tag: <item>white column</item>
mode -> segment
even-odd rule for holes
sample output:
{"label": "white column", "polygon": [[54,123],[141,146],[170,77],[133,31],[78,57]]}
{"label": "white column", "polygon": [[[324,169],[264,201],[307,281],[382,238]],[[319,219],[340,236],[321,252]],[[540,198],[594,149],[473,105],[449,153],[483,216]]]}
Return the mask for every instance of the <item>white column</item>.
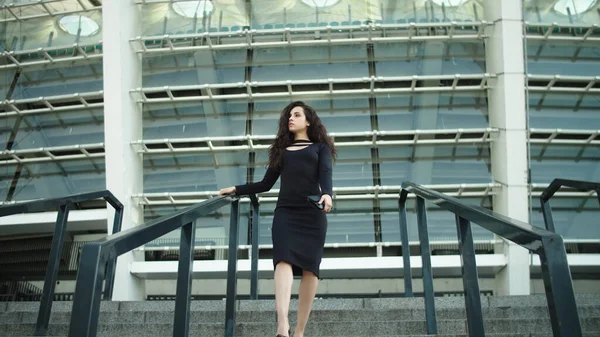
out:
{"label": "white column", "polygon": [[[133,201],[131,195],[143,192],[143,166],[142,157],[134,151],[131,142],[142,138],[142,117],[141,108],[130,95],[130,89],[141,87],[142,77],[141,57],[135,53],[129,43],[129,39],[140,34],[141,28],[141,7],[130,0],[104,0],[102,8],[103,14],[103,40],[104,112],[106,173],[106,186],[124,205],[122,231],[143,223],[143,208]],[[129,273],[129,265],[135,258],[133,253],[128,253],[118,258],[116,269],[113,299],[121,301],[146,299],[144,282]],[[108,233],[112,232],[113,209],[108,207]]]}
{"label": "white column", "polygon": [[[492,80],[489,94],[490,126],[501,129],[491,146],[492,168],[494,180],[502,185],[493,202],[494,211],[518,220],[529,222],[528,178],[527,121],[525,93],[525,85],[523,33],[522,0],[485,0],[486,20],[494,22],[494,26],[489,28],[490,37],[486,44],[486,58],[489,72],[497,74],[497,79]],[[496,295],[530,295],[529,252],[511,242],[505,241],[498,247],[507,257],[508,264],[496,277]]]}

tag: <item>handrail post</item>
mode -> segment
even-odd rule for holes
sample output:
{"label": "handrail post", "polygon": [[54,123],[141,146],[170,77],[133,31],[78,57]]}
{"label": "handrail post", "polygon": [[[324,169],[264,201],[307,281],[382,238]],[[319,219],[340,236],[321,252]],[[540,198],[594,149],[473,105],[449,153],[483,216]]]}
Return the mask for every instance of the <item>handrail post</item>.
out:
{"label": "handrail post", "polygon": [[251,233],[252,237],[251,260],[251,275],[250,294],[250,298],[254,300],[258,299],[258,277],[259,243],[259,215],[260,217],[259,208],[259,202],[255,194],[250,195],[252,211],[252,226]]}
{"label": "handrail post", "polygon": [[411,264],[410,259],[410,251],[408,235],[408,228],[406,214],[406,203],[408,192],[405,190],[401,190],[400,194],[399,203],[399,220],[401,241],[401,245],[403,260],[403,267],[404,289],[405,297],[413,297],[412,276]]}
{"label": "handrail post", "polygon": [[430,248],[427,225],[427,220],[425,204],[425,200],[418,195],[416,199],[417,211],[417,218],[422,261],[422,271],[424,294],[425,309],[426,315],[427,334],[437,334],[437,327],[434,295],[432,269]]}
{"label": "handrail post", "polygon": [[189,333],[189,324],[190,310],[192,275],[193,271],[195,234],[195,221],[185,225],[181,228],[180,245],[178,270],[176,294],[173,333],[173,337],[188,337]]}
{"label": "handrail post", "polygon": [[225,337],[233,337],[235,330],[235,305],[237,294],[237,265],[238,253],[239,231],[239,199],[234,201],[231,206],[231,211],[229,237],[228,260],[227,282],[226,305],[225,332]]}
{"label": "handrail post", "polygon": [[546,291],[547,300],[553,333],[557,337],[580,337],[583,335],[574,294],[570,269],[567,258],[566,252],[562,238],[558,234],[556,236],[542,239],[543,250],[539,252],[543,279]]}
{"label": "handrail post", "polygon": [[457,229],[459,249],[461,255],[462,275],[465,298],[465,303],[469,336],[475,337],[478,336],[485,336],[482,308],[481,305],[480,290],[478,282],[478,274],[476,264],[476,258],[471,226],[469,221],[457,215],[455,215]]}
{"label": "handrail post", "polygon": [[96,337],[102,289],[102,283],[104,276],[106,264],[106,258],[103,253],[101,245],[94,243],[88,243],[83,246],[77,277],[74,299],[71,314],[71,322],[68,337]]}
{"label": "handrail post", "polygon": [[44,281],[43,291],[34,333],[35,336],[44,336],[47,334],[52,307],[56,283],[60,266],[64,237],[66,230],[71,203],[67,202],[59,207],[57,218],[54,230],[49,258]]}
{"label": "handrail post", "polygon": [[544,220],[545,226],[548,231],[555,232],[555,227],[552,214],[551,207],[549,201],[544,199],[545,198],[541,198],[541,206],[543,218]]}
{"label": "handrail post", "polygon": [[[117,261],[117,256],[109,260],[107,267],[104,292],[103,299],[107,301],[111,300],[114,288],[115,274],[116,265]],[[113,224],[113,229],[112,234],[120,232],[122,226],[123,212],[123,207],[121,204],[119,208],[115,208],[115,212]]]}

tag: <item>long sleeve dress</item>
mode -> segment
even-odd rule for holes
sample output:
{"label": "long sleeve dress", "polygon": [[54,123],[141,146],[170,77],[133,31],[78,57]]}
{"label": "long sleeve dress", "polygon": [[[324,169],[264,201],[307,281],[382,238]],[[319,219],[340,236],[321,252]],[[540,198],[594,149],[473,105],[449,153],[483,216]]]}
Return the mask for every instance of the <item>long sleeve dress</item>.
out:
{"label": "long sleeve dress", "polygon": [[[308,201],[307,196],[328,194],[332,197],[332,156],[329,146],[325,143],[313,143],[301,149],[287,149],[284,153],[280,170],[269,167],[266,172],[262,181],[253,183],[236,186],[236,194],[243,195],[265,192],[271,189],[279,177],[281,177],[280,189],[272,223],[273,262],[274,268],[279,262],[284,261],[292,265],[293,275],[301,276],[303,270],[313,272],[318,278],[327,229],[327,220],[326,213],[316,208]],[[294,145],[307,145],[297,140]]]}

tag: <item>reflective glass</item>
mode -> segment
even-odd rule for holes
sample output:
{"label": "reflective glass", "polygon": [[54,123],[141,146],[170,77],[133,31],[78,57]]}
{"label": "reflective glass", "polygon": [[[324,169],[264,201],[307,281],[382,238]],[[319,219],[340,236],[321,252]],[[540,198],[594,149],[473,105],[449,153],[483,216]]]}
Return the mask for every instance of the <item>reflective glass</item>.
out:
{"label": "reflective glass", "polygon": [[[86,44],[95,44],[102,40],[102,34],[89,35],[78,33],[78,30],[73,30],[75,34],[71,34],[63,30],[56,20],[63,15],[53,16],[46,16],[24,20],[11,20],[15,18],[8,10],[4,9],[0,11],[0,16],[4,19],[12,19],[6,22],[3,30],[2,45],[5,49],[16,51],[34,51],[41,47],[64,47],[68,51],[73,51],[72,46],[75,43]],[[52,12],[63,12],[71,10],[80,10],[81,6],[78,0],[64,0],[52,3],[52,1],[46,5],[53,8]],[[38,5],[29,7],[13,8],[12,11],[17,15],[23,17],[42,14],[47,14],[43,7]],[[80,14],[98,25],[102,26],[102,15],[100,7],[94,7],[87,5],[91,10]],[[41,9],[40,13],[33,13],[32,9]],[[53,53],[50,56],[60,56],[59,52]],[[85,32],[82,28],[81,32]]]}
{"label": "reflective glass", "polygon": [[560,178],[577,180],[600,181],[600,161],[597,160],[600,158],[600,147],[596,146],[563,146],[559,145],[549,146],[535,144],[531,146],[531,160],[530,164],[531,172],[531,178],[533,183],[547,184],[556,178]]}
{"label": "reflective glass", "polygon": [[[61,161],[54,163],[30,163],[21,171],[19,180],[16,186],[12,200],[26,200],[64,196],[72,194],[100,190],[105,189],[106,185],[105,180],[105,168],[104,159],[98,158],[93,161],[87,160]],[[9,173],[17,170],[13,167],[9,166]]]}
{"label": "reflective glass", "polygon": [[[350,132],[371,131],[369,103],[368,97],[338,96],[330,99],[318,98],[298,98],[315,109],[318,115],[328,132]],[[278,128],[278,122],[281,112],[286,105],[290,103],[290,100],[263,100],[255,102],[255,109],[253,121],[253,134],[258,135],[276,135]]]}
{"label": "reflective glass", "polygon": [[[229,243],[229,234],[231,206],[226,206],[206,216],[198,218],[195,222],[196,232],[195,245],[199,248],[199,246],[227,246]],[[178,206],[148,206],[144,208],[146,221],[168,215],[186,208],[192,207],[192,205]],[[249,203],[240,202],[239,219],[239,245],[249,244],[248,239]],[[180,239],[180,230],[175,230],[144,246],[147,247],[179,247]],[[260,231],[261,237],[260,244],[271,244],[270,227],[261,216]],[[268,238],[268,242],[264,242],[263,237]],[[222,259],[227,259],[225,255]]]}
{"label": "reflective glass", "polygon": [[209,101],[207,102],[179,103],[175,104],[146,104],[143,108],[143,139],[183,138],[237,136],[245,135],[248,105],[245,101]]}
{"label": "reflective glass", "polygon": [[378,76],[402,76],[425,75],[433,76],[438,75],[471,74],[480,74],[485,72],[485,56],[484,43],[480,41],[466,42],[432,41],[413,43],[380,43],[374,44],[374,53],[376,60],[376,67]]}
{"label": "reflective glass", "polygon": [[245,67],[247,54],[245,50],[224,50],[216,51],[202,50],[193,53],[169,55],[167,56],[150,56],[144,57],[142,64],[143,70],[142,85],[146,87],[180,86],[191,85],[226,83],[236,83],[245,81]]}
{"label": "reflective glass", "polygon": [[377,106],[379,130],[391,131],[398,130],[421,130],[444,129],[473,128],[485,128],[489,127],[487,103],[485,92],[457,92],[453,93],[420,93],[409,95],[377,95]]}
{"label": "reflective glass", "polygon": [[252,81],[261,81],[301,80],[339,78],[353,78],[369,76],[366,45],[342,45],[333,47],[309,47],[285,49],[286,48],[258,49],[254,51],[254,66],[252,70]]}
{"label": "reflective glass", "polygon": [[529,94],[529,123],[531,128],[569,129],[592,130],[596,130],[600,129],[600,119],[598,113],[600,106],[600,95],[587,94],[582,96],[575,94],[559,94],[555,93],[545,94],[533,92]]}
{"label": "reflective glass", "polygon": [[[61,67],[50,67],[40,70],[26,69],[20,76],[17,85],[14,90],[13,99],[20,99],[33,98],[81,93],[103,90],[103,73],[102,64],[100,60],[97,62],[86,65],[76,66],[65,64]],[[46,107],[43,102],[32,104],[36,108],[42,108]],[[71,102],[75,101],[75,104],[80,104],[78,100],[69,99],[65,101]]]}
{"label": "reflective glass", "polygon": [[299,1],[295,0],[255,0],[248,2],[244,0],[226,0],[212,3],[212,10],[196,9],[196,16],[180,12],[177,7],[167,3],[143,4],[143,14],[142,31],[144,35],[179,34],[210,31],[233,32],[238,31],[247,25],[253,29],[293,28],[313,27],[327,25],[335,26],[358,25],[365,22],[390,23],[457,21],[464,22],[481,20],[485,17],[482,0],[474,0],[463,3],[458,1],[443,1],[385,0],[381,1],[343,0],[338,1],[310,0]]}
{"label": "reflective glass", "polygon": [[52,147],[96,143],[104,143],[103,111],[100,109],[81,111],[73,111],[32,115],[25,117],[21,123],[14,142],[13,149],[27,149],[43,147]]}
{"label": "reflective glass", "polygon": [[527,50],[527,70],[529,74],[544,75],[583,76],[587,76],[600,73],[600,55],[598,46],[594,42],[590,43],[549,42],[534,40],[526,40]]}
{"label": "reflective glass", "polygon": [[555,22],[561,24],[592,24],[600,22],[600,17],[596,14],[596,9],[600,8],[600,3],[596,0],[524,0],[524,6],[523,8],[525,21],[528,21],[533,24],[538,23],[550,24]]}
{"label": "reflective glass", "polygon": [[[448,241],[457,242],[457,232],[455,218],[454,214],[426,201],[427,213],[427,224],[430,241]],[[400,232],[398,204],[397,200],[385,200],[381,202],[382,211],[381,220],[383,242],[401,242]],[[415,199],[408,199],[406,207],[409,242],[419,242]],[[475,224],[471,225],[474,240],[489,240],[493,239],[493,233]],[[491,198],[460,198],[460,200],[468,204],[485,207],[491,210]]]}
{"label": "reflective glass", "polygon": [[448,145],[438,145],[434,146],[426,145],[395,147],[381,146],[379,150],[381,181],[383,185],[399,185],[406,180],[421,184],[451,184],[474,183],[487,183],[492,182],[489,144],[475,145],[463,144],[458,146]]}
{"label": "reflective glass", "polygon": [[[216,153],[214,160],[212,154],[208,153],[202,154],[179,154],[176,158],[170,155],[151,156],[147,154],[144,158],[144,193],[173,192],[189,192],[214,191],[229,186],[245,182],[246,170],[248,163],[248,153],[244,152],[227,153]],[[215,169],[215,159],[219,166]]]}
{"label": "reflective glass", "polygon": [[14,117],[1,117],[0,120],[0,152],[6,149],[13,129],[15,125],[15,123],[17,119]]}
{"label": "reflective glass", "polygon": [[[589,240],[596,240],[600,239],[600,226],[598,226],[598,219],[600,216],[600,211],[598,207],[598,199],[594,196],[590,198],[573,198],[555,197],[551,199],[550,203],[556,232],[566,240],[572,239]],[[533,203],[534,207],[531,213],[531,220],[533,225],[543,228],[545,228],[544,220],[538,203]]]}

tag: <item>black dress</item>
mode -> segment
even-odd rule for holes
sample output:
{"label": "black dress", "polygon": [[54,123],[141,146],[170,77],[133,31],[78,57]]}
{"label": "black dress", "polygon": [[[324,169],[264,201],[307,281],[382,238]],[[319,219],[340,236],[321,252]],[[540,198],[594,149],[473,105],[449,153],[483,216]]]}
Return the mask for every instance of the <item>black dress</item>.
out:
{"label": "black dress", "polygon": [[315,143],[307,145],[306,141],[295,141],[294,146],[307,146],[301,149],[285,150],[280,171],[269,166],[262,181],[243,185],[236,186],[236,194],[241,195],[260,193],[270,190],[277,180],[281,176],[280,190],[275,210],[272,226],[273,260],[274,267],[282,260],[292,265],[293,275],[298,276],[302,275],[302,270],[311,271],[318,277],[327,230],[327,218],[325,212],[316,208],[307,200],[307,196],[328,194],[332,197],[332,156],[329,146],[325,143]]}

